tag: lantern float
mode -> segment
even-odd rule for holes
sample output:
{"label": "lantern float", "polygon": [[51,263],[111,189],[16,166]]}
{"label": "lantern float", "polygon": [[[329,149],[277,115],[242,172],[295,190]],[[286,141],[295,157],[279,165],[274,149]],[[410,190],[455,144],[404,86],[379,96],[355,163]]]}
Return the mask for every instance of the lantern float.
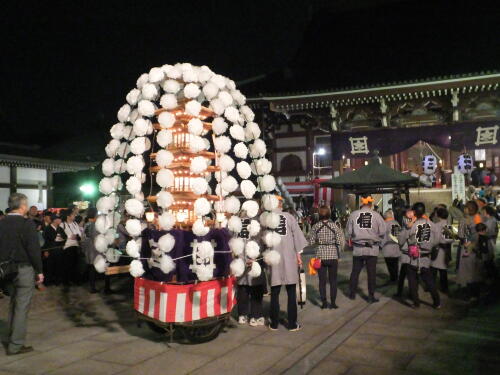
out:
{"label": "lantern float", "polygon": [[[98,216],[96,247],[100,253],[94,263],[98,271],[105,272],[110,263],[117,262],[116,250],[109,251],[113,246],[117,226],[124,212],[129,216],[124,226],[131,237],[126,246],[126,253],[121,257],[131,257],[130,272],[136,278],[136,296],[146,289],[158,291],[158,287],[148,283],[161,281],[163,285],[174,282],[195,286],[197,282],[210,282],[226,291],[227,301],[218,301],[228,309],[234,303],[234,293],[227,294],[236,276],[240,276],[247,270],[252,278],[261,274],[260,259],[270,264],[279,263],[279,253],[272,248],[282,239],[275,231],[280,218],[276,212],[278,201],[275,195],[276,181],[270,173],[272,165],[265,157],[266,145],[260,137],[260,128],[254,121],[254,113],[245,103],[245,97],[236,87],[234,81],[213,72],[206,66],[199,67],[184,63],[153,68],[139,77],[135,88],[126,95],[126,103],[119,110],[117,116],[119,122],[112,126],[110,133],[112,138],[105,149],[108,158],[102,164],[103,177],[98,187],[103,195],[97,202]],[[153,308],[162,315],[149,317],[166,324],[174,319]],[[262,250],[255,237],[262,232],[265,239]],[[210,315],[193,312],[188,319]],[[152,310],[144,307],[144,300],[139,312],[143,313]],[[238,189],[244,198],[240,200],[237,195]],[[189,286],[187,293],[197,293]],[[153,220],[156,227],[146,224]]]}

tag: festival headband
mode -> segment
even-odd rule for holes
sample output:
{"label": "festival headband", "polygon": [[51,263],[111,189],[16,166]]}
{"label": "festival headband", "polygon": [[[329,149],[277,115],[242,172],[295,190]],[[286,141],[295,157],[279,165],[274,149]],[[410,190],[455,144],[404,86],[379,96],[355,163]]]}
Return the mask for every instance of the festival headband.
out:
{"label": "festival headband", "polygon": [[362,205],[366,205],[370,204],[374,202],[374,199],[370,196],[366,196],[368,197],[362,197],[361,200]]}

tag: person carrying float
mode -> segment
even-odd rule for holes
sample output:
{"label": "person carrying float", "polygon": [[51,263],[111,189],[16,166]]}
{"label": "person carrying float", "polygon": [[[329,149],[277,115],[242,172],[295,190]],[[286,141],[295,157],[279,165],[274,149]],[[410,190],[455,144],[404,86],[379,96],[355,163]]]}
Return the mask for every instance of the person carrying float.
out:
{"label": "person carrying float", "polygon": [[418,292],[418,274],[433,298],[433,308],[440,309],[440,297],[438,293],[430,269],[432,248],[439,242],[438,230],[430,220],[425,217],[425,204],[418,202],[413,205],[412,209],[415,215],[414,219],[407,224],[398,237],[399,245],[408,244],[408,251],[409,263],[407,267],[407,275],[411,298],[413,303],[411,307],[418,308],[420,303]]}
{"label": "person carrying float", "polygon": [[346,230],[346,238],[352,243],[353,249],[353,264],[350,279],[350,293],[349,298],[354,300],[357,291],[359,275],[364,265],[366,266],[368,277],[368,303],[379,302],[375,297],[376,273],[376,266],[381,244],[386,232],[386,225],[381,215],[372,209],[373,199],[370,195],[363,195],[361,198],[361,208],[351,213],[348,219]]}

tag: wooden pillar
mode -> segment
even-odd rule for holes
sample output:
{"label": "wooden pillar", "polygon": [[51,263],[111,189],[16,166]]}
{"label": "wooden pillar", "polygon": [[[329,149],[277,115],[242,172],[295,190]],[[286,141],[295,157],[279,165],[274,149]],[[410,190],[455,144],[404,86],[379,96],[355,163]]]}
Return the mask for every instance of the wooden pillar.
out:
{"label": "wooden pillar", "polygon": [[314,151],[314,147],[312,139],[310,127],[306,131],[306,171],[307,175],[311,174],[312,171],[314,175],[313,161],[312,158],[312,154]]}
{"label": "wooden pillar", "polygon": [[47,185],[46,183],[47,191],[47,208],[52,208],[54,204],[53,189],[53,172],[49,170],[46,171],[47,175]]}
{"label": "wooden pillar", "polygon": [[10,166],[10,194],[17,192],[17,167],[13,166]]}
{"label": "wooden pillar", "polygon": [[453,167],[451,159],[451,149],[447,148],[445,151],[444,169],[449,169],[453,171]]}

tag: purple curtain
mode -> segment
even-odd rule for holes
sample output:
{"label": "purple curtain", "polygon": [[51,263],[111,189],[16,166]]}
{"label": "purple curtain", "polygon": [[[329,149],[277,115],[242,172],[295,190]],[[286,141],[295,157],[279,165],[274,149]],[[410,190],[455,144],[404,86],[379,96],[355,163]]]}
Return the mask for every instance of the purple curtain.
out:
{"label": "purple curtain", "polygon": [[378,150],[380,156],[388,156],[406,150],[419,141],[458,151],[480,148],[491,148],[499,146],[500,122],[496,121],[458,123],[447,125],[439,125],[392,129],[386,128],[355,132],[331,133],[332,160],[339,160],[343,157],[350,158],[369,157],[374,156],[374,151]]}
{"label": "purple curtain", "polygon": [[[214,260],[216,267],[214,271],[214,277],[221,277],[229,275],[229,266],[232,259],[231,253],[228,253],[229,249],[228,243],[231,236],[227,229],[224,228],[220,229],[211,229],[207,235],[202,237],[197,237],[190,231],[186,231],[175,229],[170,231],[166,231],[147,229],[142,232],[142,240],[141,257],[151,257],[151,242],[157,242],[163,234],[170,233],[175,239],[175,246],[169,254],[172,258],[177,258],[186,255],[192,255],[192,244],[194,240],[200,241],[212,241],[216,252],[223,251],[227,253],[215,253]],[[177,281],[186,283],[195,281],[197,277],[191,270],[189,266],[193,264],[191,257],[186,257],[175,261],[176,269],[168,274],[163,273],[158,267],[150,267],[146,260],[142,260],[145,271],[144,278],[157,281],[170,282],[176,274],[177,276]]]}

